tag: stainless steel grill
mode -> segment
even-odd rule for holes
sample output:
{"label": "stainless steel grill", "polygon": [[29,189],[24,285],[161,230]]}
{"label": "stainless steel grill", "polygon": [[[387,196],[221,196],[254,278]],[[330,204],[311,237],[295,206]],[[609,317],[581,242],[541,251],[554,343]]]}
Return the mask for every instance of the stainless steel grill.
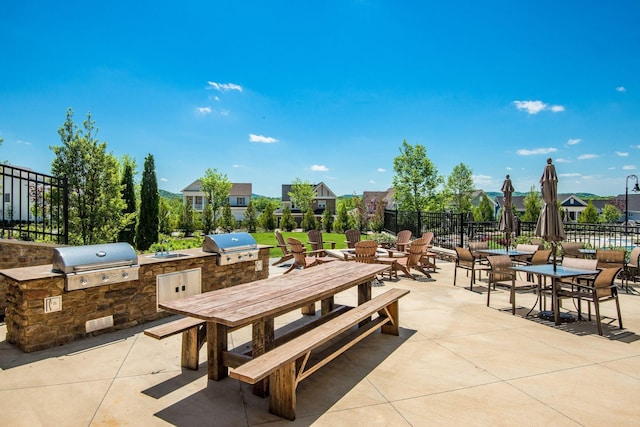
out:
{"label": "stainless steel grill", "polygon": [[220,254],[217,261],[218,265],[227,265],[241,262],[254,261],[258,260],[259,249],[255,240],[249,233],[242,232],[237,233],[219,234],[207,235],[204,240],[203,247],[203,252],[216,253]]}
{"label": "stainless steel grill", "polygon": [[116,243],[54,248],[52,271],[65,274],[65,290],[69,291],[134,280],[138,279],[139,264],[137,255],[134,249],[127,243]]}

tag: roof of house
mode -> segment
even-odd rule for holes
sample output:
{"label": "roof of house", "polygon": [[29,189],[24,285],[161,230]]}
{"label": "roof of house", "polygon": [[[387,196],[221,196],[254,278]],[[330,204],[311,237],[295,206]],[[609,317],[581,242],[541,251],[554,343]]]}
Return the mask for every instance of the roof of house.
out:
{"label": "roof of house", "polygon": [[[232,183],[232,186],[230,190],[230,196],[246,196],[251,197],[252,193],[252,183]],[[197,179],[182,190],[182,192],[202,192],[203,190],[201,180]]]}
{"label": "roof of house", "polygon": [[[316,184],[310,184],[314,189],[317,194],[317,198],[338,198],[335,194],[327,185],[322,182]],[[282,184],[282,194],[281,198],[283,202],[291,200],[289,194],[292,189],[292,184]]]}

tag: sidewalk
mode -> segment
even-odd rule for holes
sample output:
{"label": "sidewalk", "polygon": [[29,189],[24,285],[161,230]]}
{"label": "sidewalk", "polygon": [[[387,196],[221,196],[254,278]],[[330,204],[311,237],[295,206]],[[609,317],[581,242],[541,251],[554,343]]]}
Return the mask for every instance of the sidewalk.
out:
{"label": "sidewalk", "polygon": [[[202,350],[199,371],[180,370],[180,335],[157,342],[141,332],[159,321],[35,353],[23,353],[4,341],[5,327],[0,323],[0,424],[7,426],[259,426],[450,426],[454,425],[531,426],[640,426],[640,295],[621,292],[621,306],[625,330],[621,332],[604,321],[605,337],[598,337],[595,322],[577,322],[557,326],[534,317],[522,318],[535,301],[533,294],[517,294],[519,311],[512,317],[507,290],[491,292],[491,307],[486,307],[486,283],[477,283],[471,293],[464,271],[458,276],[458,286],[453,287],[453,263],[438,260],[438,272],[415,281],[402,277],[373,288],[374,295],[393,287],[408,288],[412,292],[400,301],[401,337],[392,337],[375,333],[299,384],[297,394],[297,419],[292,423],[268,413],[268,401],[252,394],[251,387],[230,378],[217,382],[206,380],[206,345]],[[247,327],[230,335],[229,346],[245,342],[249,336]],[[355,304],[356,292],[352,290],[339,295],[336,302]],[[276,320],[276,326],[302,318],[298,311]],[[603,304],[604,314],[615,318],[614,303]],[[271,274],[281,274],[287,268],[271,266]]]}

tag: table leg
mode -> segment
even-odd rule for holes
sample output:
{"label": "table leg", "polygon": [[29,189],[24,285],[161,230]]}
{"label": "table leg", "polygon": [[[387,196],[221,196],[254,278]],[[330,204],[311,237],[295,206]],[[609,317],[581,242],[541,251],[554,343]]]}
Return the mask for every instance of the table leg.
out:
{"label": "table leg", "polygon": [[[252,325],[252,357],[256,357],[263,354],[273,348],[274,334],[274,318],[267,318],[254,321]],[[267,378],[253,385],[253,393],[263,398],[269,394],[269,380]]]}
{"label": "table leg", "polygon": [[561,324],[560,317],[559,302],[557,294],[557,281],[555,277],[552,277],[552,301],[554,316],[555,325],[559,325]]}
{"label": "table leg", "polygon": [[[372,290],[371,292],[372,284],[372,280],[369,280],[358,285],[358,305],[360,305],[367,301],[371,300]],[[370,317],[367,319],[365,319],[359,323],[359,327],[363,325],[370,321]]]}
{"label": "table leg", "polygon": [[228,342],[227,335],[228,331],[226,326],[215,322],[207,322],[207,342],[208,378],[212,380],[218,381],[228,376],[228,369],[223,364],[223,354],[228,348]]}
{"label": "table leg", "polygon": [[333,310],[334,306],[334,296],[321,300],[321,315],[322,316],[326,315]]}

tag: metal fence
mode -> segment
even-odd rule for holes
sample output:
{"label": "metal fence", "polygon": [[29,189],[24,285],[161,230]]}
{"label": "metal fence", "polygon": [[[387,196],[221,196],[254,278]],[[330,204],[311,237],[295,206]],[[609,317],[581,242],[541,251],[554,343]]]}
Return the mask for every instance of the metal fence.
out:
{"label": "metal fence", "polygon": [[[503,247],[506,243],[504,233],[498,229],[498,221],[476,222],[470,215],[447,212],[424,212],[420,213],[394,210],[385,210],[384,221],[384,230],[395,235],[402,229],[410,229],[414,237],[421,236],[425,232],[430,231],[434,233],[434,245],[450,249],[456,246],[467,247],[470,241],[488,241],[490,247],[495,248]],[[600,224],[564,223],[566,241],[572,241],[583,242],[587,248],[629,248],[640,245],[640,226],[629,226],[625,233],[625,227],[620,224]],[[517,222],[515,236],[512,241],[523,241],[535,237],[536,222]]]}
{"label": "metal fence", "polygon": [[39,173],[26,169],[0,164],[0,192],[2,196],[2,203],[0,207],[0,237],[7,238],[17,238],[21,240],[30,240],[47,241],[62,244],[68,244],[68,194],[66,177],[60,178]]}

